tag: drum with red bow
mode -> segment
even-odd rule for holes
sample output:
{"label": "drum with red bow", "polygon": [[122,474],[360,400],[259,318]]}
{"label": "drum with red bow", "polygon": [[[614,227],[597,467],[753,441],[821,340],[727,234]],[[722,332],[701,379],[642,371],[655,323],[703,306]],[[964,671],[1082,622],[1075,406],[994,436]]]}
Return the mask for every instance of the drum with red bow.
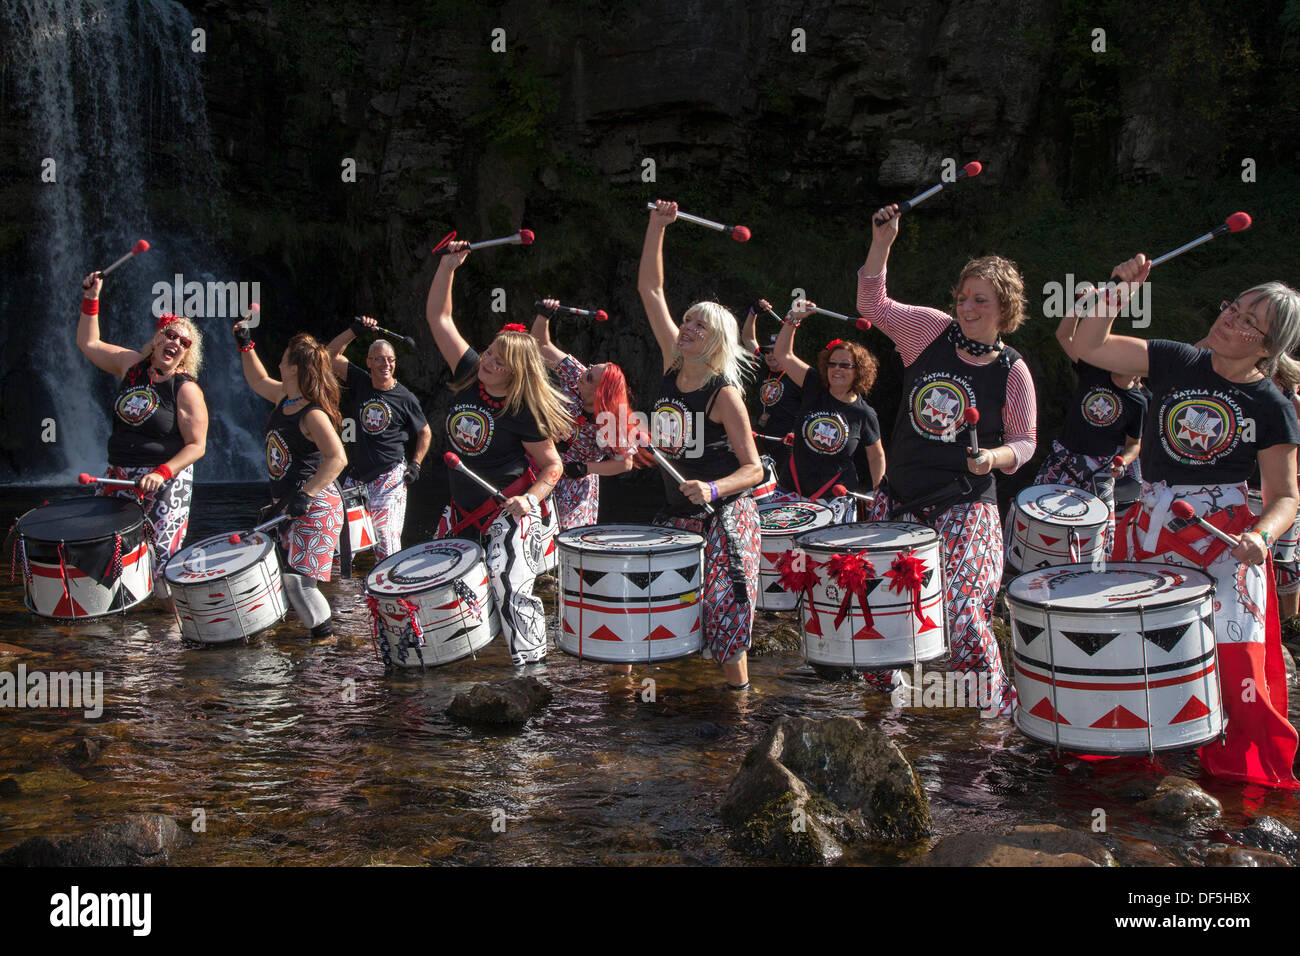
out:
{"label": "drum with red bow", "polygon": [[798,535],[830,525],[835,517],[831,509],[818,503],[797,501],[785,503],[763,503],[758,505],[761,534],[759,573],[758,608],[770,611],[789,611],[797,608],[799,593],[790,591],[782,586],[778,563],[795,545],[795,539]]}
{"label": "drum with red bow", "polygon": [[934,660],[947,654],[944,590],[939,534],[931,528],[908,522],[869,522],[829,526],[800,535],[794,548],[781,559],[778,569],[785,588],[803,595],[800,618],[806,661],[818,665],[876,670]]}

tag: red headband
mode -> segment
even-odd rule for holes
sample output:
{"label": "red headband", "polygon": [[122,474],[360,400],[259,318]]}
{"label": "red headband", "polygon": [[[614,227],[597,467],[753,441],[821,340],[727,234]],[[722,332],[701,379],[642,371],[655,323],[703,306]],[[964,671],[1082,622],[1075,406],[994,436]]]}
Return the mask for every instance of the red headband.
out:
{"label": "red headband", "polygon": [[828,343],[825,347],[826,351],[831,351],[837,347],[843,345],[844,343],[842,339],[837,338]]}
{"label": "red headband", "polygon": [[156,330],[161,330],[163,327],[172,322],[179,321],[180,317],[174,314],[168,312],[162,314],[157,321]]}
{"label": "red headband", "polygon": [[527,327],[522,324],[516,323],[510,323],[503,326],[501,330],[503,332],[509,332],[528,333]]}

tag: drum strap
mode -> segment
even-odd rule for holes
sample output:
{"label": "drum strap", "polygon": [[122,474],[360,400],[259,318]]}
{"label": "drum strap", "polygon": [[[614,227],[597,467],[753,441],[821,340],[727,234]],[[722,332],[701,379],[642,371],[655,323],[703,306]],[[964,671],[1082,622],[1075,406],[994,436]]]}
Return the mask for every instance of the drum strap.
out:
{"label": "drum strap", "polygon": [[[493,522],[502,509],[502,505],[490,496],[472,512],[465,512],[453,499],[451,503],[455,513],[460,516],[444,537],[457,537],[461,531],[471,527],[480,537]],[[522,475],[500,491],[506,499],[519,495],[536,482],[536,474],[531,465]]]}
{"label": "drum strap", "polygon": [[957,475],[952,486],[945,486],[934,492],[910,502],[903,501],[887,478],[882,478],[881,487],[885,492],[890,504],[889,514],[890,520],[897,520],[901,514],[913,514],[928,524],[933,524],[933,519],[952,505],[967,501],[974,490],[966,475]]}
{"label": "drum strap", "polygon": [[795,457],[791,455],[789,462],[791,476],[795,486],[796,493],[810,501],[819,501],[829,488],[833,486],[843,473],[843,469],[836,472],[834,476],[813,494],[805,496],[802,490],[796,466]]}

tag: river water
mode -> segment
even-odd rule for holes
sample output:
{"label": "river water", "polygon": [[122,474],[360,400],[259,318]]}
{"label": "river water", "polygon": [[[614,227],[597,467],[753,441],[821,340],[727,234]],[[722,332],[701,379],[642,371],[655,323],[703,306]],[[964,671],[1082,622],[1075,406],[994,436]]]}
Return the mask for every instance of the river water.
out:
{"label": "river water", "polygon": [[[897,709],[859,683],[822,681],[793,652],[751,659],[752,693],[726,692],[719,668],[698,658],[636,669],[630,678],[565,655],[553,646],[547,663],[528,669],[554,688],[554,702],[521,731],[491,732],[454,723],[443,712],[458,690],[515,673],[500,639],[473,660],[386,677],[374,656],[359,574],[323,587],[336,610],[337,636],[313,642],[293,619],[239,646],[200,649],[182,645],[174,619],[147,604],[126,614],[71,626],[53,624],[24,610],[19,582],[0,588],[0,668],[103,672],[105,707],[96,721],[76,712],[0,708],[0,776],[61,769],[58,786],[34,795],[0,796],[0,851],[35,834],[78,832],[134,812],[164,812],[186,827],[201,816],[205,829],[172,861],[185,864],[743,864],[755,862],[730,849],[717,807],[747,750],[780,715],[854,716],[889,733],[921,776],[930,798],[936,836],[1023,823],[1049,823],[1091,832],[1099,808],[1106,815],[1103,839],[1122,864],[1195,863],[1213,838],[1264,812],[1300,829],[1300,812],[1292,795],[1202,778],[1193,753],[1092,763],[1055,753],[1021,735],[1008,721],[980,721],[971,710]],[[1191,777],[1224,804],[1223,818],[1208,829],[1187,831],[1146,819],[1135,808],[1137,791],[1169,772]],[[264,485],[199,485],[189,540],[248,526],[264,497]],[[429,538],[441,502],[422,493],[434,483],[430,475],[413,498],[405,539],[408,544]],[[80,493],[66,489],[0,489],[2,525],[42,501]],[[855,849],[842,862],[892,866],[926,846],[880,846]],[[654,506],[654,495],[619,495],[617,520],[646,520]],[[108,741],[98,762],[83,767],[66,754],[84,736]],[[654,680],[654,701],[644,700],[644,678]],[[765,614],[756,628],[772,628],[779,619]]]}

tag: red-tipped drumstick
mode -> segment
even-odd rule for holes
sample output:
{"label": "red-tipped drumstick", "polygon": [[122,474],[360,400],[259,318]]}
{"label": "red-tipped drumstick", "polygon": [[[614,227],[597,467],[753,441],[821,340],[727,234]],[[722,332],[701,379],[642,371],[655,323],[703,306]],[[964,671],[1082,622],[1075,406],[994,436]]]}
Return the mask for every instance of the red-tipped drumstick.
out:
{"label": "red-tipped drumstick", "polygon": [[[531,230],[522,229],[510,236],[469,243],[468,250],[475,250],[500,245],[514,244],[531,245],[535,239],[535,235]],[[434,255],[447,255],[450,251],[445,245],[455,236],[455,231],[431,250]]]}
{"label": "red-tipped drumstick", "polygon": [[291,516],[287,514],[281,514],[273,518],[254,527],[248,531],[232,533],[227,539],[230,544],[237,544],[241,542],[242,538],[268,529],[284,521],[289,520]]}
{"label": "red-tipped drumstick", "polygon": [[[725,233],[738,242],[747,242],[751,237],[751,231],[744,225],[730,226],[679,211],[676,218]],[[652,211],[656,209],[655,203],[647,203],[647,209]]]}
{"label": "red-tipped drumstick", "polygon": [[872,327],[870,321],[861,317],[852,317],[815,306],[811,306],[811,312],[843,320],[863,331],[869,330]]}
{"label": "red-tipped drumstick", "polygon": [[1212,230],[1197,238],[1151,261],[1150,265],[1154,267],[1175,257],[1189,250],[1220,236],[1245,230],[1251,226],[1253,220],[1249,214],[1240,211],[1232,214],[1221,224]]}
{"label": "red-tipped drumstick", "polygon": [[1235,549],[1239,543],[1239,539],[1226,534],[1195,514],[1195,510],[1192,504],[1185,500],[1180,499],[1173,502],[1170,507],[1170,511],[1178,518],[1199,524],[1202,528]]}
{"label": "red-tipped drumstick", "polygon": [[969,457],[977,457],[980,452],[976,427],[979,420],[979,415],[978,410],[972,407],[968,407],[963,414],[963,422],[967,425],[968,438],[970,443],[969,448]]}
{"label": "red-tipped drumstick", "polygon": [[874,503],[874,495],[853,491],[849,491],[843,484],[836,484],[831,488],[832,494],[836,497],[842,497],[849,496],[868,503]]}
{"label": "red-tipped drumstick", "polygon": [[[603,310],[587,310],[569,306],[558,305],[553,312],[557,314],[565,314],[593,318],[599,322],[606,322],[610,316]],[[546,314],[544,303],[536,300],[534,307],[538,314]]]}
{"label": "red-tipped drumstick", "polygon": [[453,470],[458,471],[470,478],[491,494],[494,499],[503,505],[507,500],[503,493],[463,464],[458,455],[452,452],[447,452],[444,456],[444,463]]}
{"label": "red-tipped drumstick", "polygon": [[752,435],[756,438],[775,443],[783,444],[787,446],[793,446],[794,442],[794,433],[789,433],[783,438],[762,434],[756,431],[752,431]]}
{"label": "red-tipped drumstick", "polygon": [[137,482],[128,480],[105,478],[91,475],[87,473],[81,473],[78,477],[78,482],[83,485],[98,484],[136,488],[139,487]]}
{"label": "red-tipped drumstick", "polygon": [[[900,215],[941,191],[948,184],[940,182],[909,200],[898,204],[898,211]],[[982,170],[982,164],[976,160],[968,163],[960,170],[956,174],[954,182],[966,178],[972,178],[979,175]],[[878,218],[874,220],[877,226],[884,225],[885,220]]]}
{"label": "red-tipped drumstick", "polygon": [[136,255],[150,248],[150,244],[144,239],[139,239],[134,245],[132,250],[117,260],[105,269],[98,272],[98,277],[102,279],[114,271]]}
{"label": "red-tipped drumstick", "polygon": [[[650,440],[648,435],[643,432],[638,434],[636,440],[649,450],[661,468],[680,485],[685,483],[686,479],[681,475]],[[710,503],[704,502],[701,506],[711,515],[715,513]]]}

